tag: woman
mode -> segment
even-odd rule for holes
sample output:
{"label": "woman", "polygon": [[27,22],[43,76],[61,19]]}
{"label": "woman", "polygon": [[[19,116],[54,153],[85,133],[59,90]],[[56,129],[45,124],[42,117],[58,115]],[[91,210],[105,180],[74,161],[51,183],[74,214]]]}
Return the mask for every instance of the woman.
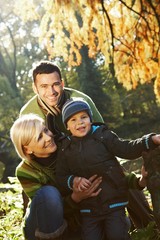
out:
{"label": "woman", "polygon": [[54,140],[54,136],[46,127],[43,120],[39,117],[33,114],[28,114],[22,116],[16,120],[11,128],[10,133],[11,138],[17,153],[22,160],[16,169],[16,175],[20,182],[24,191],[30,199],[30,206],[25,216],[24,236],[27,240],[46,239],[63,239],[67,225],[64,215],[63,205],[68,212],[69,209],[76,210],[76,203],[86,198],[98,195],[101,189],[96,190],[102,179],[94,176],[89,179],[92,183],[91,187],[87,190],[83,192],[75,192],[63,199],[56,185],[55,178],[55,174],[56,154],[57,146]]}

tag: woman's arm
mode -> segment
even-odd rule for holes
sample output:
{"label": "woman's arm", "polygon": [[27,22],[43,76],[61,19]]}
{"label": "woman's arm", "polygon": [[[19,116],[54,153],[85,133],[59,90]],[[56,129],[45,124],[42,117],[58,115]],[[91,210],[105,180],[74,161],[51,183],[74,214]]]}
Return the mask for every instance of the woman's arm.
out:
{"label": "woman's arm", "polygon": [[42,186],[46,184],[47,179],[45,179],[45,178],[40,171],[41,170],[38,170],[29,165],[24,162],[23,162],[16,168],[16,172],[15,174],[19,181],[24,191],[29,198],[33,198],[37,190],[41,188]]}
{"label": "woman's arm", "polygon": [[64,208],[67,209],[68,209],[68,207],[72,209],[79,209],[79,207],[78,203],[79,203],[84,199],[91,197],[95,197],[96,196],[100,193],[101,189],[99,186],[102,181],[102,177],[97,177],[97,175],[95,175],[88,179],[90,180],[91,184],[90,188],[84,191],[79,192],[78,193],[76,189],[75,191],[73,186],[73,192],[69,195],[64,198]]}

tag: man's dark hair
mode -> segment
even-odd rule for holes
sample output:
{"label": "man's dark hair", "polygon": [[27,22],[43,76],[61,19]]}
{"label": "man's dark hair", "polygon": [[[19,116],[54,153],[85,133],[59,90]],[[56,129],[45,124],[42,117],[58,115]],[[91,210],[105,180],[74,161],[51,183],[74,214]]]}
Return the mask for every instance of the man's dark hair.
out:
{"label": "man's dark hair", "polygon": [[59,74],[60,78],[61,79],[62,79],[61,72],[58,66],[49,61],[42,61],[36,65],[33,69],[32,76],[33,74],[33,80],[35,84],[36,76],[39,74],[49,74],[55,72],[57,72]]}

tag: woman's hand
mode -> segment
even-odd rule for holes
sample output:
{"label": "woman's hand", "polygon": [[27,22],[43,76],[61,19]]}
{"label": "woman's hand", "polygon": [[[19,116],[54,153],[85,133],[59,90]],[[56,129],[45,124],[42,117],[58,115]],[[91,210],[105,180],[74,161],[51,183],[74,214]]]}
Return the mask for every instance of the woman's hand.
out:
{"label": "woman's hand", "polygon": [[[100,184],[102,181],[102,177],[97,177],[97,175],[93,175],[93,176],[88,179],[88,180],[90,184],[90,186],[86,189],[79,191],[75,190],[77,189],[77,186],[74,186],[74,184],[77,184],[78,180],[77,178],[77,183],[75,180],[73,184],[73,192],[71,196],[72,200],[78,203],[78,202],[82,201],[82,200],[90,197],[94,197],[98,195],[100,193],[101,189],[102,188],[98,188]],[[79,181],[81,180],[80,178]]]}

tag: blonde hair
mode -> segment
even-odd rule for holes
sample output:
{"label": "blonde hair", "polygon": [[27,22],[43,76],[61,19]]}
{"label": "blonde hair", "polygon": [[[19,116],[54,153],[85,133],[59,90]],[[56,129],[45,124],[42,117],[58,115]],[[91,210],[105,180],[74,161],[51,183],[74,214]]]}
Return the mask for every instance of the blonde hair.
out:
{"label": "blonde hair", "polygon": [[21,116],[15,121],[10,130],[10,137],[14,145],[16,151],[19,157],[23,159],[29,159],[29,156],[26,154],[24,146],[28,146],[28,145],[33,137],[36,139],[38,139],[38,137],[42,129],[44,124],[44,120],[37,115],[33,114],[27,114]]}

